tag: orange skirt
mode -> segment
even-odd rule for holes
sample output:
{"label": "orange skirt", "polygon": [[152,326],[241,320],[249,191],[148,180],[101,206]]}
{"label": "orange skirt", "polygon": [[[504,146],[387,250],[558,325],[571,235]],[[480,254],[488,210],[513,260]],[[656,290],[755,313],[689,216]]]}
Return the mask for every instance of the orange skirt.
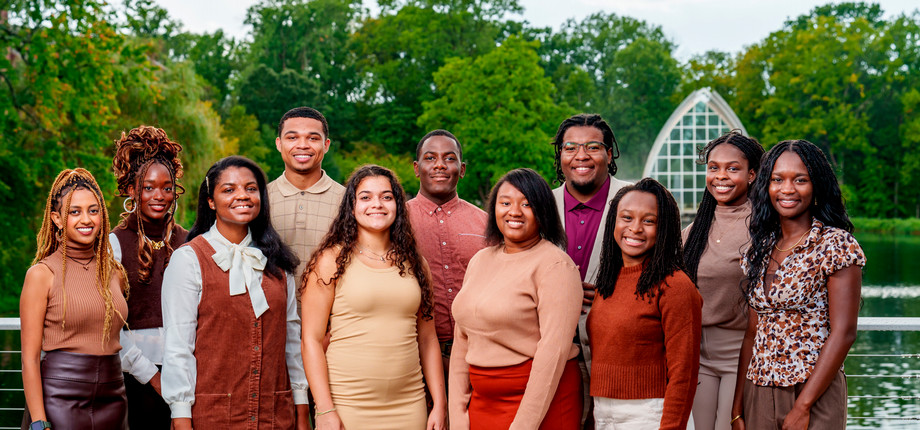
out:
{"label": "orange skirt", "polygon": [[[521,364],[512,366],[492,368],[469,366],[469,375],[472,391],[468,412],[471,430],[489,430],[508,429],[514,419],[524,393],[532,367],[532,359]],[[539,429],[568,430],[576,430],[580,427],[583,407],[581,373],[575,358],[566,362],[557,389]]]}

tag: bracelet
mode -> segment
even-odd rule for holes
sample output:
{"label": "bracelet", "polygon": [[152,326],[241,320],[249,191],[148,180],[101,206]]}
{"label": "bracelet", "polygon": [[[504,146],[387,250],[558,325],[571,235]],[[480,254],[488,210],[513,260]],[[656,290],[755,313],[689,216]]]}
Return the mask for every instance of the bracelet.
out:
{"label": "bracelet", "polygon": [[731,425],[733,425],[734,422],[742,418],[742,415],[739,415],[731,419],[730,424]]}
{"label": "bracelet", "polygon": [[336,411],[336,408],[334,407],[330,409],[322,412],[319,412],[315,413],[315,416],[318,417],[332,412]]}

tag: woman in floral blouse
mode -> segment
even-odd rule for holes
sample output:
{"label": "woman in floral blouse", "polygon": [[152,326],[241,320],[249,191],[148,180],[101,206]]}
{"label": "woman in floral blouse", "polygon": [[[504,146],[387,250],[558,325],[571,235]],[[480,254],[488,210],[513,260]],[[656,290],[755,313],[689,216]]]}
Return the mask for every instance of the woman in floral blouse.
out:
{"label": "woman in floral blouse", "polygon": [[761,171],[754,183],[752,193],[751,246],[741,263],[746,275],[745,296],[751,309],[748,328],[742,347],[731,420],[732,428],[833,429],[844,429],[846,424],[846,385],[842,364],[855,338],[861,285],[861,268],[867,261],[859,245],[851,234],[852,225],[847,216],[836,177],[822,151],[809,141],[782,141],[766,154]]}

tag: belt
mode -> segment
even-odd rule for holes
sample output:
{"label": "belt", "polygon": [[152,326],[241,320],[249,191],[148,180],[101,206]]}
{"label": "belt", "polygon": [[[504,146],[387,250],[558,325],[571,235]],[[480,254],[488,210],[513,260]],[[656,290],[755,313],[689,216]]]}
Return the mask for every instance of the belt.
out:
{"label": "belt", "polygon": [[442,356],[446,357],[450,357],[453,343],[453,340],[443,342],[439,342]]}

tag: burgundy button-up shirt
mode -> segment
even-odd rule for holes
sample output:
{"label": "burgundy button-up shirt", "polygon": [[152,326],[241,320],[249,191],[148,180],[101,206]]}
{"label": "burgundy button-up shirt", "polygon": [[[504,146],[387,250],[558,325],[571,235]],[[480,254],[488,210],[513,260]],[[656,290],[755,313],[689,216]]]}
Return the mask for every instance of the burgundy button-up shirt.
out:
{"label": "burgundy button-up shirt", "polygon": [[578,266],[582,280],[584,281],[600,224],[603,220],[603,212],[606,204],[611,181],[609,176],[600,190],[590,199],[586,203],[582,203],[570,194],[567,187],[564,192],[565,226],[567,240],[567,253]]}
{"label": "burgundy button-up shirt", "polygon": [[487,213],[477,207],[457,197],[441,206],[419,195],[407,202],[409,217],[420,253],[427,259],[431,271],[436,331],[440,342],[452,340],[455,321],[451,313],[451,307],[454,299],[460,290],[469,261],[475,253],[486,246],[484,233],[486,227]]}

